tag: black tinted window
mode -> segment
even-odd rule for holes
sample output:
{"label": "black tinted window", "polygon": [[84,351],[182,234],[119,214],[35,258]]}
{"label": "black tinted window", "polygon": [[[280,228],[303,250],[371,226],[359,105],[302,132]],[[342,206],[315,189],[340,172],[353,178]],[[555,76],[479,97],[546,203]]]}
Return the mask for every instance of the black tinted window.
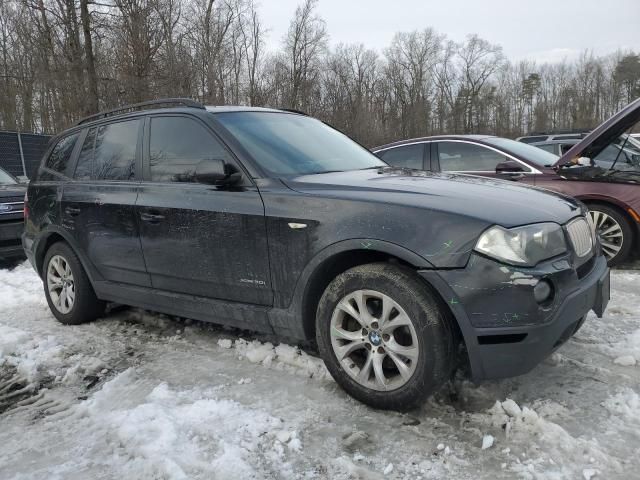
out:
{"label": "black tinted window", "polygon": [[203,160],[221,159],[227,162],[231,161],[230,156],[222,144],[203,126],[195,120],[184,117],[155,117],[151,119],[150,136],[150,172],[152,181],[167,182],[194,182],[196,166]]}
{"label": "black tinted window", "polygon": [[65,172],[74,147],[80,133],[77,133],[60,139],[52,151],[46,163],[46,167],[57,172],[63,173]]}
{"label": "black tinted window", "polygon": [[423,158],[424,144],[415,144],[391,148],[377,155],[390,165],[406,168],[417,169],[423,169]]}
{"label": "black tinted window", "polygon": [[115,180],[131,180],[135,178],[135,162],[139,120],[132,120],[100,126],[97,130],[94,153],[94,175],[96,179]]}
{"label": "black tinted window", "polygon": [[86,137],[79,154],[76,168],[74,176],[75,179],[84,180],[91,179],[92,175],[93,159],[95,138],[96,136],[96,127],[90,129]]}
{"label": "black tinted window", "polygon": [[441,171],[483,171],[488,172],[495,171],[496,165],[506,160],[505,156],[489,148],[478,145],[462,142],[438,142],[438,152]]}

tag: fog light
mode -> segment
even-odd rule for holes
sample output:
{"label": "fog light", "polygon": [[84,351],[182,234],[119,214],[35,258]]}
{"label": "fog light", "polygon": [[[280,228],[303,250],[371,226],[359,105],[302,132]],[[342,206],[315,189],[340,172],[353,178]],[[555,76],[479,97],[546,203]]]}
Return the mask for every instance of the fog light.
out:
{"label": "fog light", "polygon": [[541,279],[533,289],[534,297],[537,302],[541,304],[545,303],[549,303],[552,299],[553,295],[553,287],[549,281],[545,279]]}

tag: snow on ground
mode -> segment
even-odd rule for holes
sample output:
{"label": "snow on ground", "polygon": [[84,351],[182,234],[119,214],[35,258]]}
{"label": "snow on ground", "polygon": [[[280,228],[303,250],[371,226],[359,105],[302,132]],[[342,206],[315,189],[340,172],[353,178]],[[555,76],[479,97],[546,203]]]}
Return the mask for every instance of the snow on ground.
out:
{"label": "snow on ground", "polygon": [[632,478],[640,468],[640,272],[616,271],[612,277],[612,302],[603,320],[591,315],[581,331],[549,359],[526,376],[475,386],[461,378],[418,409],[405,414],[376,411],[354,401],[337,387],[318,358],[292,345],[242,331],[130,309],[114,309],[101,321],[79,326],[62,326],[49,313],[39,278],[26,263],[0,272],[0,479],[189,479],[300,478],[305,479],[448,478],[601,479]]}

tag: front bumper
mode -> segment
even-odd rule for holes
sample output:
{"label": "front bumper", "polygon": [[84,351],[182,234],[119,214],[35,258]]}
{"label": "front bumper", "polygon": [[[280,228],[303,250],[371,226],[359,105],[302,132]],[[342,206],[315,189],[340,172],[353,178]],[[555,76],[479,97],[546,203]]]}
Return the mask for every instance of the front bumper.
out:
{"label": "front bumper", "polygon": [[0,258],[7,258],[19,256],[23,256],[24,252],[22,248],[21,237],[24,227],[24,223],[21,219],[16,221],[5,221],[0,223]]}
{"label": "front bumper", "polygon": [[[467,267],[461,270],[425,270],[418,273],[440,292],[440,296],[447,302],[460,327],[468,353],[474,380],[510,377],[527,373],[573,335],[581,326],[587,313],[592,310],[601,318],[609,298],[609,270],[603,255],[596,256],[580,269],[576,270],[571,267],[569,258],[555,259],[532,268],[507,267],[487,258],[474,254]],[[540,306],[534,299],[533,288],[543,278],[552,284],[555,292],[552,301]]]}

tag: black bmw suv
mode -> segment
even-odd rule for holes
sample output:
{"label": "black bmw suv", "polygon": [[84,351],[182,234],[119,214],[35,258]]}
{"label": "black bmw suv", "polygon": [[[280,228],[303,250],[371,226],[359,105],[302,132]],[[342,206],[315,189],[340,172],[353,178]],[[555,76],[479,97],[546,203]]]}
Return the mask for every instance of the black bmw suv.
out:
{"label": "black bmw suv", "polygon": [[391,168],[364,148],[322,122],[297,112],[245,107],[206,107],[189,100],[170,99],[135,105],[92,116],[54,138],[35,179],[29,186],[23,244],[29,259],[41,277],[51,311],[62,323],[75,324],[101,316],[106,302],[126,304],[180,316],[227,324],[302,341],[315,341],[330,373],[352,396],[375,407],[401,409],[414,405],[441,386],[461,360],[468,360],[474,380],[524,374],[575,333],[590,310],[601,316],[609,297],[609,271],[584,206],[576,200],[503,181],[462,175],[436,174]]}

